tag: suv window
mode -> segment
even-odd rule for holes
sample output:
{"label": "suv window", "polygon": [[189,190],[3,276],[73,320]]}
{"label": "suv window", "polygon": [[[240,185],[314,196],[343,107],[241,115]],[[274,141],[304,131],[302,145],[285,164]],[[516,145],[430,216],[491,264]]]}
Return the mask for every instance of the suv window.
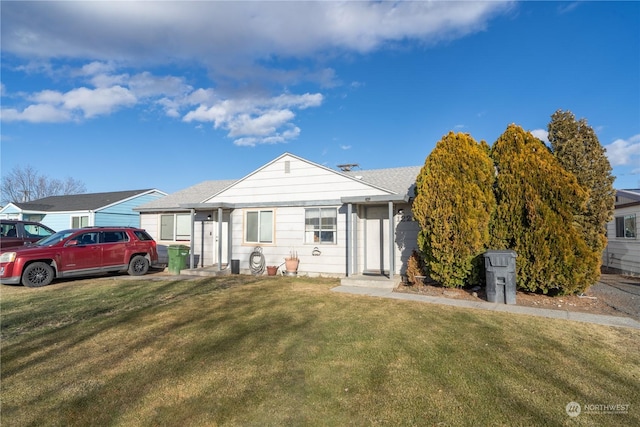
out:
{"label": "suv window", "polygon": [[119,231],[114,231],[110,232],[104,232],[103,241],[103,243],[114,243],[128,241],[128,237],[126,233],[127,232]]}
{"label": "suv window", "polygon": [[15,224],[2,224],[1,229],[1,236],[4,237],[17,237],[16,227]]}
{"label": "suv window", "polygon": [[142,241],[146,241],[153,240],[153,239],[146,231],[140,230],[135,230],[134,233],[137,238]]}
{"label": "suv window", "polygon": [[24,224],[24,229],[28,236],[29,237],[35,237],[35,238],[39,237],[41,238],[50,236],[54,232],[44,227],[40,226],[36,224]]}
{"label": "suv window", "polygon": [[94,232],[88,232],[77,236],[77,238],[78,244],[85,245],[96,244],[98,241],[98,234],[100,233]]}

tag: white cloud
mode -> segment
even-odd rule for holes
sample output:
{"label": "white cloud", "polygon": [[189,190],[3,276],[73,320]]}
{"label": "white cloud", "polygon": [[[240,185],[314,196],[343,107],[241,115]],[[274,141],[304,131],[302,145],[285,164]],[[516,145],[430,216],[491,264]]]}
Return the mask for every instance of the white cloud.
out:
{"label": "white cloud", "polygon": [[640,166],[640,133],[625,140],[623,139],[618,139],[610,144],[603,146],[606,150],[606,154],[612,166],[631,165],[633,166],[638,165]]}
{"label": "white cloud", "polygon": [[[3,51],[24,57],[49,58],[91,58],[96,61],[146,65],[177,61],[198,62],[221,74],[232,76],[244,65],[245,73],[255,68],[256,63],[272,57],[311,58],[329,51],[353,51],[365,53],[395,42],[412,39],[430,43],[463,36],[484,29],[489,19],[510,9],[513,1],[466,2],[367,2],[363,1],[271,2],[222,2],[214,1],[186,2],[170,1],[122,2],[116,7],[107,2],[59,2],[3,2],[1,34]],[[87,69],[104,66],[96,64]]]}
{"label": "white cloud", "polygon": [[219,101],[209,107],[205,105],[199,105],[196,109],[189,112],[183,117],[183,121],[213,122],[214,128],[228,130],[228,137],[235,138],[234,145],[253,146],[259,144],[269,144],[285,142],[298,137],[301,130],[291,122],[295,117],[294,109],[300,110],[321,105],[324,97],[320,94],[313,94],[307,93],[301,95],[285,94],[270,98],[257,98],[229,99]]}
{"label": "white cloud", "polygon": [[72,113],[48,104],[35,104],[29,106],[22,111],[11,108],[3,108],[0,113],[3,121],[11,122],[14,121],[24,121],[34,123],[52,123],[69,121],[73,119]]}
{"label": "white cloud", "polygon": [[529,132],[535,137],[539,139],[547,144],[549,144],[548,135],[548,131],[544,129],[535,129]]}
{"label": "white cloud", "polygon": [[[211,1],[189,2],[168,1],[122,2],[116,7],[107,2],[3,2],[0,32],[3,53],[26,60],[32,65],[24,67],[25,72],[42,72],[57,79],[77,79],[64,82],[65,90],[42,90],[24,96],[26,106],[4,106],[2,120],[60,122],[106,115],[122,108],[153,105],[161,108],[167,116],[189,122],[211,122],[214,128],[225,130],[237,146],[287,142],[297,137],[302,131],[292,122],[299,111],[320,106],[325,99],[321,93],[285,93],[274,96],[274,88],[290,87],[307,82],[330,88],[340,83],[334,69],[326,66],[325,61],[335,55],[370,52],[412,39],[431,44],[483,30],[492,17],[511,9],[512,1],[464,2],[388,1],[241,2]],[[185,77],[149,73],[167,64],[206,69],[216,88],[194,88]],[[85,61],[85,65],[71,72],[65,63]],[[354,81],[350,87],[356,89],[365,83]],[[242,95],[229,89],[244,90]],[[286,69],[277,65],[287,63]]]}

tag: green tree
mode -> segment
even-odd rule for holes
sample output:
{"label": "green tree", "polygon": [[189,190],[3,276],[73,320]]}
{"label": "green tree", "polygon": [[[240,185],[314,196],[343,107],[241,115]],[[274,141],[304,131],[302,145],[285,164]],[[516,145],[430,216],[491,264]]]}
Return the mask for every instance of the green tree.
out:
{"label": "green tree", "polygon": [[425,258],[425,267],[430,277],[447,287],[457,287],[480,282],[483,273],[482,266],[482,254],[487,248],[491,215],[495,207],[495,200],[492,188],[495,179],[493,163],[489,155],[489,146],[484,142],[478,143],[468,134],[450,132],[440,140],[427,159],[416,181],[416,197],[413,204],[413,213],[421,227],[418,239],[418,244]]}
{"label": "green tree", "polygon": [[510,125],[494,144],[491,154],[497,169],[496,192],[497,208],[491,224],[491,242],[494,249],[514,249],[517,254],[517,284],[519,288],[546,293],[550,291],[566,294],[584,291],[587,285],[586,279],[598,261],[584,240],[580,224],[574,220],[574,213],[584,208],[588,195],[578,183],[576,177],[564,168],[544,144],[530,133],[515,125]]}
{"label": "green tree", "polygon": [[[596,135],[585,119],[577,120],[572,112],[558,110],[551,117],[551,121],[548,126],[548,137],[554,154],[564,168],[575,175],[579,184],[588,192],[588,199],[584,210],[575,213],[575,218],[582,228],[582,234],[589,247],[600,260],[607,243],[606,230],[606,223],[611,220],[614,207],[615,193],[613,186],[614,178],[611,173],[612,168]],[[594,284],[600,277],[600,261],[587,278],[588,285]]]}

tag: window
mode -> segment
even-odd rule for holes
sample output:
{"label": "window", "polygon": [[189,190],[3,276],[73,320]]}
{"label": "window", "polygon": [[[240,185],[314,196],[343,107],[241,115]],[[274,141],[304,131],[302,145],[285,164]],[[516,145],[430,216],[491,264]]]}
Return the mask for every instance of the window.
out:
{"label": "window", "polygon": [[160,240],[167,240],[186,241],[190,240],[190,231],[191,229],[190,214],[168,214],[166,215],[161,215],[160,228]]}
{"label": "window", "polygon": [[87,216],[72,216],[71,219],[71,228],[81,228],[89,226],[89,217]]}
{"label": "window", "polygon": [[53,230],[40,225],[34,224],[24,224],[24,229],[27,236],[31,238],[42,237],[47,237],[54,234]]}
{"label": "window", "polygon": [[98,237],[99,233],[97,232],[88,232],[79,235],[73,240],[76,240],[78,245],[90,245],[98,243]]}
{"label": "window", "polygon": [[337,210],[334,208],[314,208],[305,210],[305,243],[316,244],[336,244],[337,224]]}
{"label": "window", "polygon": [[154,239],[146,232],[147,231],[142,230],[134,230],[133,232],[136,237],[141,241],[149,241]]}
{"label": "window", "polygon": [[621,238],[630,238],[634,239],[637,237],[636,222],[636,214],[615,217],[616,231],[616,237]]}
{"label": "window", "polygon": [[122,231],[114,231],[112,232],[104,232],[103,241],[103,243],[116,243],[128,241],[128,237],[126,233]]}
{"label": "window", "polygon": [[245,243],[273,243],[273,211],[269,210],[262,211],[247,211],[245,214]]}

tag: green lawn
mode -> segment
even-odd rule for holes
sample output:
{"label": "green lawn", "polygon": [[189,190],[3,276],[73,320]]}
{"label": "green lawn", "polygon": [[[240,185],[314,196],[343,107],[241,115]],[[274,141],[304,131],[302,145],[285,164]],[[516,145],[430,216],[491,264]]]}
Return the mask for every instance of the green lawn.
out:
{"label": "green lawn", "polygon": [[[117,277],[61,282],[45,288],[1,287],[2,352],[1,357],[2,426],[73,426],[84,425],[169,426],[228,425],[283,426],[409,425],[444,426],[640,425],[640,331],[576,323],[558,320],[332,293],[337,280],[276,277],[231,276],[190,281],[132,279]],[[626,413],[609,414],[586,407],[605,405],[629,405]],[[584,412],[571,419],[564,409],[571,400],[581,404]]]}

